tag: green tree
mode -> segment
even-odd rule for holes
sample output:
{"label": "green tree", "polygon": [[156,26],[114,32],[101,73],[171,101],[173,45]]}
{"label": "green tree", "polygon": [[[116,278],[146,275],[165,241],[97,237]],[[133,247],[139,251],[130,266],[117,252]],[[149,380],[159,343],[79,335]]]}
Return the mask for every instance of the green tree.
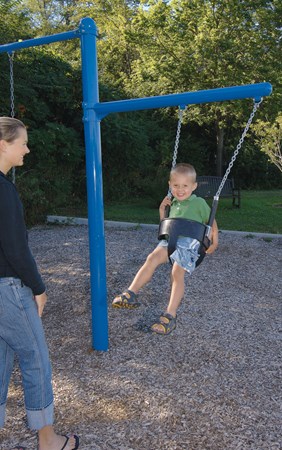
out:
{"label": "green tree", "polygon": [[279,115],[273,124],[260,121],[256,124],[256,134],[258,142],[263,152],[265,152],[268,156],[270,161],[277,166],[282,173],[282,153],[281,149],[282,129],[282,115]]}
{"label": "green tree", "polygon": [[26,10],[21,8],[21,1],[17,0],[0,0],[0,40],[1,44],[17,41],[20,36],[23,40],[31,37],[30,29],[31,27],[31,22]]}
{"label": "green tree", "polygon": [[[27,8],[32,19],[33,28],[37,35],[41,35],[52,34],[78,28],[80,22],[83,17],[92,17],[98,26],[99,35],[100,35],[98,48],[101,65],[100,72],[102,77],[101,81],[105,83],[106,77],[111,85],[118,85],[124,71],[126,74],[130,70],[131,48],[130,43],[126,38],[127,30],[130,25],[133,16],[140,1],[113,0],[98,0],[94,2],[90,2],[86,0],[22,0],[22,2]],[[77,65],[80,61],[80,53],[79,46],[75,45],[74,41],[67,41],[63,47],[59,44],[54,45],[57,54],[64,55],[69,61]]]}
{"label": "green tree", "polygon": [[38,34],[40,30],[44,34],[54,33],[54,29],[56,32],[65,31],[69,27],[73,27],[73,21],[72,19],[74,15],[77,2],[73,0],[22,0],[22,4],[27,8],[32,21],[33,29],[37,30]]}
{"label": "green tree", "polygon": [[[263,184],[268,182],[263,176],[268,173],[268,158],[258,150],[265,147],[267,133],[269,146],[273,145],[269,135],[281,108],[281,90],[279,84],[279,75],[281,71],[280,48],[280,28],[281,6],[279,1],[250,0],[234,1],[182,0],[160,1],[99,0],[92,2],[85,0],[0,0],[0,33],[3,43],[78,28],[81,18],[91,16],[98,26],[98,58],[101,101],[206,89],[264,81],[270,81],[275,89],[273,95],[265,99],[258,115],[264,135],[260,134],[257,126],[252,127],[244,146],[245,151],[234,167],[235,174],[242,168],[240,177],[247,186],[255,186],[253,170],[254,160],[261,176],[255,178]],[[35,50],[17,52],[15,56],[16,112],[30,127],[32,146],[35,150],[30,157],[30,173],[37,176],[38,194],[43,187],[42,175],[46,163],[44,191],[49,200],[48,188],[63,203],[68,196],[85,195],[85,163],[82,148],[83,142],[81,100],[80,50],[78,40],[74,39]],[[168,170],[170,166],[176,129],[176,112],[171,109],[126,114],[110,115],[102,121],[102,146],[106,198],[128,195],[153,194],[158,183],[150,181],[163,178],[165,190]],[[252,106],[252,100],[203,105],[191,105],[185,114],[178,159],[189,159],[203,175],[219,172],[227,165]],[[9,69],[7,55],[0,55],[0,78],[3,89],[1,113],[9,114]],[[56,165],[62,171],[61,188],[54,178]],[[42,161],[34,157],[42,146],[43,141],[45,145]],[[37,191],[31,182],[28,195]],[[41,168],[36,174],[33,170],[34,164]],[[62,150],[61,134],[66,144]],[[48,180],[54,181],[52,187]]]}
{"label": "green tree", "polygon": [[134,42],[131,41],[132,28],[133,20],[138,11],[139,1],[117,0],[98,0],[94,2],[90,2],[81,0],[76,3],[75,13],[72,19],[78,24],[82,18],[87,16],[93,18],[97,26],[99,35],[98,42],[98,49],[99,71],[100,82],[116,89],[124,90],[124,80],[131,76],[131,67],[133,62],[137,56]]}
{"label": "green tree", "polygon": [[[134,19],[134,32],[133,37],[139,56],[133,63],[132,75],[126,86],[128,93],[137,96],[146,94],[150,95],[207,89],[265,81],[270,81],[276,89],[270,101],[265,101],[262,114],[268,114],[274,121],[276,108],[271,105],[280,99],[276,92],[279,88],[279,76],[281,72],[279,16],[281,18],[281,5],[278,1],[268,2],[262,0],[250,1],[241,1],[173,0],[169,2],[157,0],[143,2],[143,7],[139,9],[139,13]],[[226,139],[226,135],[229,129],[237,130],[248,116],[242,102],[225,102],[216,104],[194,106],[189,108],[191,120],[214,129],[216,148],[216,163],[217,173],[221,175]]]}

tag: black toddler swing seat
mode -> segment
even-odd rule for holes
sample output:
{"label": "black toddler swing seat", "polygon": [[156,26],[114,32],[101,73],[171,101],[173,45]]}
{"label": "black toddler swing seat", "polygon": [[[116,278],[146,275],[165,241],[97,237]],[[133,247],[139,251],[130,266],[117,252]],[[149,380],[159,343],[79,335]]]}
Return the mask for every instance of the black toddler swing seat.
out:
{"label": "black toddler swing seat", "polygon": [[168,243],[168,257],[170,258],[171,254],[175,251],[178,237],[181,236],[188,237],[193,239],[197,239],[200,243],[199,252],[200,257],[198,259],[196,263],[196,268],[200,264],[206,255],[206,251],[210,245],[210,241],[208,237],[210,227],[206,225],[199,222],[182,218],[165,218],[160,222],[158,236],[159,240],[165,239]]}

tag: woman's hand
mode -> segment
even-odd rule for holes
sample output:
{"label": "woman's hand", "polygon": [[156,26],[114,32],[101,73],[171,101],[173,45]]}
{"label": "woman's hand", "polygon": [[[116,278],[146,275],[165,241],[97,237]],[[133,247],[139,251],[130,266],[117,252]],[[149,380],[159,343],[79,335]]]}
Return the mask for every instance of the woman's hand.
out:
{"label": "woman's hand", "polygon": [[43,293],[39,295],[35,295],[34,297],[35,303],[36,301],[39,317],[41,317],[46,303],[47,301],[47,295],[45,291],[44,293]]}

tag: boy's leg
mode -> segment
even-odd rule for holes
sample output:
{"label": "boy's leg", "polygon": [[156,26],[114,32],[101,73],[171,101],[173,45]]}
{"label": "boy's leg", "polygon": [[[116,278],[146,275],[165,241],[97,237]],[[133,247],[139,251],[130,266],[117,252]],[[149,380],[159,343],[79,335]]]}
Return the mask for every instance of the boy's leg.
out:
{"label": "boy's leg", "polygon": [[144,264],[139,270],[136,275],[133,281],[127,290],[122,294],[118,296],[113,300],[112,305],[115,307],[136,307],[140,305],[140,303],[136,301],[136,295],[141,288],[150,281],[156,269],[159,265],[164,263],[168,261],[167,251],[167,247],[156,247],[153,252],[149,254]]}
{"label": "boy's leg", "polygon": [[170,297],[168,306],[167,307],[166,312],[174,317],[176,317],[178,308],[179,308],[182,299],[184,295],[185,281],[184,282],[185,274],[185,270],[176,263],[173,264],[173,265],[171,277],[172,279],[172,284]]}
{"label": "boy's leg", "polygon": [[139,270],[136,275],[133,281],[129,287],[129,291],[130,290],[136,294],[137,294],[140,289],[150,281],[155,271],[158,266],[167,262],[168,260],[167,247],[156,247],[153,252],[149,254],[144,264]]}
{"label": "boy's leg", "polygon": [[151,330],[159,334],[169,334],[176,326],[176,321],[177,311],[182,299],[184,295],[184,289],[185,285],[184,280],[185,274],[185,270],[176,263],[173,264],[171,277],[172,279],[172,285],[170,297],[168,305],[164,314],[160,317],[159,322],[152,325]]}

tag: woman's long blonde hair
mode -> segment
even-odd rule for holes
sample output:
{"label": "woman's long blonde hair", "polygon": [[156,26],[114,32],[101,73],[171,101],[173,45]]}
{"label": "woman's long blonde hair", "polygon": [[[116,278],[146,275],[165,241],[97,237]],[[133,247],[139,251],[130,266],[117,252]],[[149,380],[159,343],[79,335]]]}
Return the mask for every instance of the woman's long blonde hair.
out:
{"label": "woman's long blonde hair", "polygon": [[26,127],[23,122],[17,119],[3,116],[5,117],[0,117],[0,140],[4,140],[10,143],[17,139],[19,129],[26,129]]}

